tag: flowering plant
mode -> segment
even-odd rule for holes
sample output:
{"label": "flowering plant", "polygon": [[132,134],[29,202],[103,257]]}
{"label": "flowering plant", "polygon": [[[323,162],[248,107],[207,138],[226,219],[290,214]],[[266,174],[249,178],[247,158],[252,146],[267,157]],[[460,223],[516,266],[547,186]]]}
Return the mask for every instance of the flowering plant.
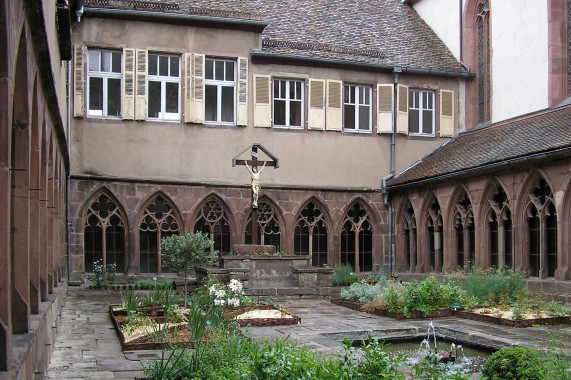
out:
{"label": "flowering plant", "polygon": [[98,260],[94,262],[94,276],[93,280],[98,288],[99,287],[107,285],[113,284],[115,280],[116,265],[115,263],[111,264],[103,265],[102,260]]}
{"label": "flowering plant", "polygon": [[208,288],[209,295],[213,298],[213,302],[215,306],[223,306],[236,307],[240,306],[240,302],[244,297],[243,287],[242,283],[238,280],[232,279],[227,286],[221,284],[215,280],[211,281]]}

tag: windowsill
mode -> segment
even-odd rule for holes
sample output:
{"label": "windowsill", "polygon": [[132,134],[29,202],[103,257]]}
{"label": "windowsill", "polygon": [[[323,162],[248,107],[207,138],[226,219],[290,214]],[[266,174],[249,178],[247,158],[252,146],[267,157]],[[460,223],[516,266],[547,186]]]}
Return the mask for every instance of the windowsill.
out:
{"label": "windowsill", "polygon": [[304,130],[304,127],[300,126],[289,126],[273,125],[273,128],[277,130],[285,130],[300,131]]}
{"label": "windowsill", "polygon": [[343,129],[343,132],[345,132],[353,134],[372,134],[372,130],[363,130],[347,129]]}
{"label": "windowsill", "polygon": [[203,124],[207,126],[214,126],[229,127],[233,127],[237,126],[236,123],[224,122],[208,121],[204,121],[204,123]]}
{"label": "windowsill", "polygon": [[122,117],[120,116],[111,116],[93,115],[89,115],[89,113],[86,117],[86,118],[91,119],[95,119],[114,120],[122,120]]}
{"label": "windowsill", "polygon": [[408,137],[412,139],[425,140],[431,139],[435,139],[436,137],[436,135],[435,134],[429,135],[431,134],[411,134],[409,133]]}

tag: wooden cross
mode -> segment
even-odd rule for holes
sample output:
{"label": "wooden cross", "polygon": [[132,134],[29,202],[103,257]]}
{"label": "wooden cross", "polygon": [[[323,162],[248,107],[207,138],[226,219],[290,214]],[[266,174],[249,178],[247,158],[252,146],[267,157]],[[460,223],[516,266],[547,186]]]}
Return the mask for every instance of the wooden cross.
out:
{"label": "wooden cross", "polygon": [[[259,166],[262,166],[262,170],[266,167],[274,167],[274,169],[279,168],[279,160],[260,144],[253,144],[235,157],[232,162],[233,166],[238,165],[242,165],[247,166],[253,177],[255,176],[253,172],[255,168],[255,174],[260,172]],[[257,226],[257,191],[252,190],[252,210],[251,214],[252,244],[257,245],[259,241]],[[251,149],[251,159],[237,159],[249,149]],[[259,160],[259,156],[258,149],[262,150],[271,160]],[[258,185],[257,189],[261,188],[257,179],[254,185],[254,178],[252,180],[252,188]]]}

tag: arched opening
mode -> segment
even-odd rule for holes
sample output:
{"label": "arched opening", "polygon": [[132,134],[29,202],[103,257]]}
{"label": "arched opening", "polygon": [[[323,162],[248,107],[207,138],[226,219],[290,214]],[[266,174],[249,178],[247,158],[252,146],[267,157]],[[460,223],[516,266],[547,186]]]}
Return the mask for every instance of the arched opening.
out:
{"label": "arched opening", "polygon": [[417,245],[417,234],[416,221],[413,208],[409,199],[407,201],[404,211],[403,227],[405,238],[405,261],[407,270],[414,271],[417,263],[416,257]]}
{"label": "arched opening", "polygon": [[308,255],[312,257],[312,265],[320,267],[327,263],[327,245],[328,229],[324,217],[323,211],[313,202],[309,202],[300,212],[297,219],[294,234],[294,254],[299,255]]}
{"label": "arched opening", "polygon": [[456,242],[456,257],[458,267],[462,268],[474,264],[475,260],[475,238],[474,219],[471,202],[466,192],[464,191],[455,204],[454,221],[455,225],[454,226]]}
{"label": "arched opening", "polygon": [[363,271],[372,271],[372,237],[373,233],[370,218],[365,208],[357,201],[348,211],[345,216],[343,226],[341,233],[341,263],[347,265],[351,265],[356,273]]}
{"label": "arched opening", "polygon": [[231,233],[227,215],[225,210],[221,203],[215,199],[209,199],[200,207],[194,228],[194,231],[198,231],[207,235],[213,243],[211,246],[211,251],[218,251],[219,255],[227,255],[230,251],[230,243]]}
{"label": "arched opening", "polygon": [[442,242],[443,244],[442,218],[440,206],[436,199],[434,197],[428,208],[428,212],[426,220],[426,229],[428,233],[428,249],[430,270],[441,271],[443,264],[443,255]]}
{"label": "arched opening", "polygon": [[[274,245],[279,252],[281,245],[281,228],[274,209],[268,202],[259,202],[257,213],[257,219],[256,226],[259,239],[259,244],[264,245]],[[252,244],[252,216],[251,213],[246,223],[245,238],[246,244]]]}

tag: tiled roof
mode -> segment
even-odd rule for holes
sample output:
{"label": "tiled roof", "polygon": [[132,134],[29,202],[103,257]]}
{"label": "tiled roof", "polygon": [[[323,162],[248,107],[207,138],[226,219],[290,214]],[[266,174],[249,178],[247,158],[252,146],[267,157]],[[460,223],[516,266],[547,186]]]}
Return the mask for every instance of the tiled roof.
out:
{"label": "tiled roof", "polygon": [[399,66],[406,68],[440,70],[465,73],[466,71],[437,36],[412,8],[398,0],[188,0],[150,1],[142,0],[84,0],[84,5],[88,7],[122,9],[129,9],[151,12],[162,12],[258,21],[264,21],[268,23],[263,32],[261,53],[286,55],[290,57],[365,63],[390,67]]}
{"label": "tiled roof", "polygon": [[471,130],[460,134],[450,141],[422,159],[414,165],[387,182],[387,188],[394,187],[461,173],[474,169],[485,168],[489,165],[499,164],[510,160],[525,159],[541,153],[547,154],[565,150],[571,153],[571,105],[566,105],[497,123],[480,129]]}
{"label": "tiled roof", "polygon": [[[356,1],[338,0],[254,0],[260,13],[265,15],[268,24],[263,33],[263,51],[302,57],[325,58],[374,63],[383,65],[446,70],[465,71],[439,38],[411,7],[398,0],[360,0]],[[276,47],[271,44],[276,41],[286,41],[297,47]],[[323,49],[312,47],[304,49],[302,44],[323,44],[329,48]],[[348,52],[342,52],[343,48],[352,49]],[[329,47],[338,47],[338,51]]]}

